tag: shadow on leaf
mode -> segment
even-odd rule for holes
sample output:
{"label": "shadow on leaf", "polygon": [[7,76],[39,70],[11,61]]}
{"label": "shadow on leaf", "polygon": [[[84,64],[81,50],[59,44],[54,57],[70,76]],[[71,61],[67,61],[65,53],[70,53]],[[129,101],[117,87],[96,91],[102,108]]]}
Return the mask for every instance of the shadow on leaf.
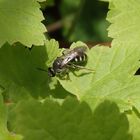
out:
{"label": "shadow on leaf", "polygon": [[79,103],[76,99],[71,98],[67,98],[61,105],[56,102],[52,101],[48,99],[43,103],[38,102],[34,100],[27,101],[23,101],[17,104],[17,105],[10,113],[9,121],[10,125],[10,129],[16,133],[24,135],[24,140],[51,140],[55,139],[60,140],[132,140],[132,136],[129,132],[129,124],[126,115],[122,113],[120,113],[119,109],[115,103],[109,101],[105,101],[102,103],[92,112],[90,108],[87,103],[83,102]]}
{"label": "shadow on leaf", "polygon": [[[56,85],[56,90],[51,90],[49,85],[50,81],[50,77],[48,77],[48,73],[37,69],[38,68],[42,68],[46,70],[48,69],[45,63],[49,61],[49,59],[47,54],[47,50],[48,51],[46,46],[35,46],[30,49],[26,47],[19,43],[17,43],[12,46],[7,43],[1,48],[0,49],[0,85],[4,87],[5,89],[3,93],[5,100],[9,100],[9,98],[13,101],[18,101],[24,98],[30,98],[30,96],[37,98],[41,97],[44,98],[50,95],[54,96],[52,92],[56,92],[59,88],[62,92],[62,88],[63,89],[61,85]],[[59,98],[65,97],[70,94],[64,90],[61,97]],[[51,41],[49,42],[48,40],[49,46],[52,42],[53,44],[53,39],[51,43]],[[58,95],[57,96],[59,99]]]}

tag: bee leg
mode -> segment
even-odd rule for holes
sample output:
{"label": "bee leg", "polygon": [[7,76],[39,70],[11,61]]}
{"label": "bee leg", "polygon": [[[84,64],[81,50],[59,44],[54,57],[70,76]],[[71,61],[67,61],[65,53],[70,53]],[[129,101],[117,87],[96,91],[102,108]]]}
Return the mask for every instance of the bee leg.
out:
{"label": "bee leg", "polygon": [[84,67],[85,66],[76,65],[72,63],[71,62],[69,66],[72,68],[84,69],[90,71],[95,72],[95,70]]}
{"label": "bee leg", "polygon": [[69,74],[70,73],[66,73],[66,80],[70,80],[71,81]]}
{"label": "bee leg", "polygon": [[59,78],[62,80],[70,80],[70,78],[69,73],[65,73],[65,77],[64,75],[59,75]]}
{"label": "bee leg", "polygon": [[[67,66],[68,69],[72,68],[72,69],[75,69],[75,66],[74,66],[69,63]],[[73,73],[73,75],[77,76],[78,77],[78,75],[75,73],[75,71],[72,70],[71,72]],[[70,74],[68,73],[68,74]],[[69,75],[68,76],[69,76]]]}
{"label": "bee leg", "polygon": [[[96,72],[92,69],[89,69],[82,66],[76,65],[72,63],[70,63],[66,66],[70,69],[70,68],[74,70],[71,70],[71,71],[73,74],[74,75],[77,77],[78,77],[85,75],[93,73],[91,72]],[[88,71],[80,74],[77,74],[75,70],[78,69],[76,70],[80,69],[78,70],[83,69],[84,69]]]}
{"label": "bee leg", "polygon": [[37,67],[36,69],[41,71],[48,72],[46,69],[41,68]]}
{"label": "bee leg", "polygon": [[69,70],[68,67],[64,67],[66,68],[63,68],[63,71],[57,76],[62,80],[70,80],[69,74]]}
{"label": "bee leg", "polygon": [[66,79],[64,80],[70,80],[69,71],[69,69],[67,67],[65,73],[66,75]]}

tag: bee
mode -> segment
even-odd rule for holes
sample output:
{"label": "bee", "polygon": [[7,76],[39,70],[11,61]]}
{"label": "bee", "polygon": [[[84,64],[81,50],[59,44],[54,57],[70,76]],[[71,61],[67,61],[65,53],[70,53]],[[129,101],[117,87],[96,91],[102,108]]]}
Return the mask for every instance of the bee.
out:
{"label": "bee", "polygon": [[68,74],[69,70],[69,69],[73,68],[71,69],[84,69],[92,71],[90,70],[92,69],[88,69],[84,67],[86,65],[87,61],[87,53],[86,55],[87,48],[83,46],[79,46],[81,47],[77,47],[71,50],[72,49],[70,49],[63,51],[61,56],[56,58],[53,63],[52,65],[53,66],[48,68],[48,73],[50,77],[55,77],[53,76],[59,75],[59,76],[64,74]]}

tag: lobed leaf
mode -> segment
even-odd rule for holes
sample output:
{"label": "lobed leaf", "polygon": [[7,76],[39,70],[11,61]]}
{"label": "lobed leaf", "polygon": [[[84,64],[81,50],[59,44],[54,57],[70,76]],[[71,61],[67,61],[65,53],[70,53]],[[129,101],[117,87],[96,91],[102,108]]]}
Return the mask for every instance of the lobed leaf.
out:
{"label": "lobed leaf", "polygon": [[[49,40],[51,41],[46,41],[45,45],[40,47],[35,46],[31,49],[29,49],[20,44],[16,44],[16,46],[10,46],[8,43],[3,46],[0,50],[0,87],[4,88],[4,92],[3,95],[7,98],[9,98],[17,102],[18,100],[32,98],[29,96],[32,96],[36,98],[42,97],[43,98],[49,95],[56,96],[62,98],[70,94],[65,90],[63,89],[61,85],[56,82],[52,82],[51,84],[51,79],[48,75],[47,71],[48,67],[57,56],[59,52],[58,46],[58,42],[54,40]],[[61,91],[61,94],[56,93],[56,91]]]}
{"label": "lobed leaf", "polygon": [[88,102],[91,106],[91,108],[96,108],[95,104],[97,104],[107,99],[112,101],[116,101],[117,104],[120,105],[120,109],[124,110],[131,109],[133,105],[134,106],[139,107],[139,98],[140,100],[139,91],[140,89],[138,85],[139,85],[140,80],[139,76],[134,76],[135,73],[139,67],[139,57],[140,59],[139,50],[140,52],[139,47],[130,46],[124,47],[120,46],[116,47],[108,48],[100,46],[96,46],[87,52],[88,56],[88,63],[86,67],[94,70],[96,71],[92,72],[87,70],[80,70],[74,74],[70,71],[70,80],[63,80],[59,79],[60,82],[64,88],[73,94],[77,96],[79,100],[83,100]]}
{"label": "lobed leaf", "polygon": [[126,0],[120,1],[122,0],[110,0],[109,8],[111,9],[109,13],[108,14],[107,19],[111,24],[108,30],[109,30],[109,36],[113,38],[112,46],[115,45],[119,44],[124,45],[126,46],[130,44],[130,43],[135,46],[135,45],[139,45],[140,43],[139,37],[140,33],[139,23],[140,23],[139,11],[140,11],[139,0],[130,0],[129,2]]}
{"label": "lobed leaf", "polygon": [[39,8],[40,8],[40,5],[34,0],[24,0],[24,2],[21,0],[10,0],[12,1],[6,0],[0,0],[0,15],[1,19],[0,24],[0,31],[1,29],[0,36],[0,46],[1,46],[6,42],[10,42],[8,43],[12,44],[16,42],[20,42],[25,45],[29,47],[30,47],[34,44],[35,45],[43,45],[44,43],[45,38],[44,34],[46,31],[45,26],[40,22],[45,19],[44,18]]}
{"label": "lobed leaf", "polygon": [[45,43],[46,51],[48,56],[48,60],[47,60],[46,64],[48,67],[51,66],[51,65],[55,59],[59,56],[60,50],[59,51],[59,46],[58,42],[53,39],[49,40],[51,41],[47,40]]}
{"label": "lobed leaf", "polygon": [[43,61],[46,61],[46,55],[44,51],[46,49],[43,47],[33,47],[31,51],[27,48],[26,49],[23,45],[19,44],[16,47],[14,46],[11,47],[9,44],[5,44],[0,50],[0,83],[5,89],[5,94],[14,94],[18,96],[21,94],[21,90],[24,93],[30,93],[32,96],[37,97],[42,93],[42,97],[44,93],[44,96],[48,94],[47,91],[48,88],[46,82],[47,84],[47,74],[43,72],[38,70],[37,68],[43,65]]}
{"label": "lobed leaf", "polygon": [[[113,11],[110,11],[109,19],[113,24],[110,29],[111,36],[115,38],[113,41],[112,48],[109,48],[101,46],[97,46],[87,51],[88,61],[86,67],[95,70],[91,71],[84,69],[69,73],[70,79],[66,80],[58,79],[63,88],[56,82],[56,78],[52,79],[55,81],[50,85],[46,84],[48,78],[46,73],[36,70],[36,67],[46,68],[52,64],[54,60],[59,54],[58,43],[53,40],[47,41],[44,47],[33,47],[30,51],[21,45],[12,48],[9,44],[5,44],[5,46],[0,49],[0,85],[16,95],[18,93],[20,100],[23,96],[24,100],[20,101],[11,109],[10,107],[9,118],[10,131],[23,135],[25,140],[36,140],[40,139],[45,140],[62,139],[67,140],[71,139],[75,140],[80,139],[92,140],[90,139],[99,140],[131,140],[129,139],[139,140],[139,125],[140,97],[139,93],[140,89],[139,85],[140,83],[140,79],[139,75],[134,75],[140,66],[139,62],[140,56],[140,44],[138,39],[139,33],[138,25],[139,21],[138,16],[132,20],[134,25],[132,29],[129,25],[132,23],[126,21],[130,18],[124,16],[134,13],[137,13],[136,9],[132,7],[138,5],[138,1],[130,1],[110,0],[110,7]],[[50,92],[50,86],[54,96],[60,94],[65,98],[66,96],[62,93],[69,93],[64,90],[65,89],[76,96],[78,100],[71,98],[64,100],[55,100],[52,96],[52,100],[48,99],[42,100],[40,102],[30,97],[28,99],[28,94],[32,92],[32,95],[43,96]],[[3,104],[0,103],[0,110],[2,113],[0,124],[5,127],[7,125],[2,122],[6,122],[5,116]],[[83,43],[79,42],[72,44],[71,48],[78,46],[84,45]],[[123,20],[125,20],[126,33],[121,24]],[[135,35],[133,30],[135,27],[138,31]],[[127,11],[131,6],[134,11]]]}
{"label": "lobed leaf", "polygon": [[121,114],[116,104],[112,102],[106,101],[101,104],[92,112],[90,107],[87,103],[83,102],[80,103],[76,100],[72,98],[66,98],[61,105],[53,100],[47,99],[42,103],[35,101],[37,100],[32,100],[20,101],[13,109],[10,113],[10,128],[15,132],[19,133],[23,135],[25,140],[53,140],[57,139],[70,140],[70,139],[77,140],[77,139],[82,140],[107,140],[111,139],[116,140],[130,140],[132,136],[129,133],[129,128],[128,121],[125,114]]}

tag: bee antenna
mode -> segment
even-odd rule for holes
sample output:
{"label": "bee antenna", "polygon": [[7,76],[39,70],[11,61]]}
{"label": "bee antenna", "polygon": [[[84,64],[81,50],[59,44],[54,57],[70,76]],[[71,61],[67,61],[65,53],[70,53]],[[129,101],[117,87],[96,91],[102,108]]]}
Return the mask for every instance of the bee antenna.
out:
{"label": "bee antenna", "polygon": [[36,68],[41,71],[48,72],[48,71],[42,68]]}

